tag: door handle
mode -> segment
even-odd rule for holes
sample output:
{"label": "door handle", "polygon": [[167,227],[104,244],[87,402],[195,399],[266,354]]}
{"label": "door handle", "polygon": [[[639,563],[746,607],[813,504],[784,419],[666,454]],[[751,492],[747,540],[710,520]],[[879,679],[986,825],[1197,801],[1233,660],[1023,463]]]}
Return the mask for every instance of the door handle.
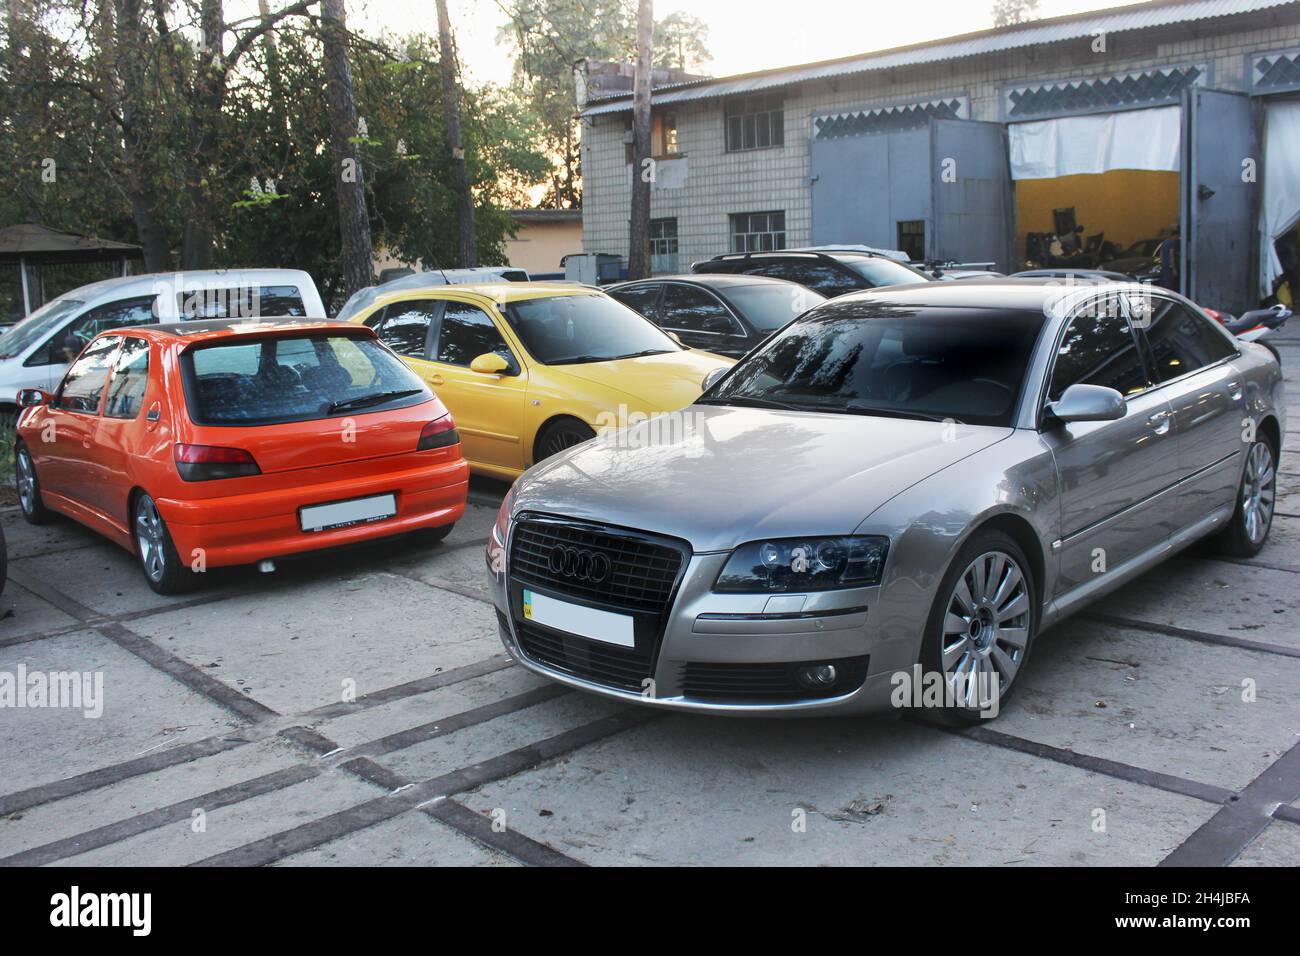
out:
{"label": "door handle", "polygon": [[440,374],[434,373],[429,376],[428,380],[431,385],[440,385],[444,384],[444,378]]}
{"label": "door handle", "polygon": [[1148,422],[1152,427],[1155,434],[1159,435],[1163,435],[1167,434],[1170,428],[1172,420],[1171,412],[1165,411],[1161,411],[1148,416]]}
{"label": "door handle", "polygon": [[1227,383],[1227,387],[1232,401],[1239,401],[1245,396],[1240,381],[1232,381]]}

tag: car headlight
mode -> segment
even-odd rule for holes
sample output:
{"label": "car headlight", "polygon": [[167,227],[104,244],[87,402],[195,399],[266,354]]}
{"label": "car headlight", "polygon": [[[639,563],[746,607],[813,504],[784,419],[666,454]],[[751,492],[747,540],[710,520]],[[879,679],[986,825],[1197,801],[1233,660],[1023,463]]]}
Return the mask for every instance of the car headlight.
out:
{"label": "car headlight", "polygon": [[503,548],[507,540],[514,498],[514,487],[513,484],[503,500],[496,517],[496,521],[492,530],[492,540],[498,546]]}
{"label": "car headlight", "polygon": [[874,586],[879,584],[889,545],[889,539],[881,536],[845,536],[839,537],[789,538],[750,542],[739,547],[732,553],[714,585],[714,592],[774,592],[813,591]]}

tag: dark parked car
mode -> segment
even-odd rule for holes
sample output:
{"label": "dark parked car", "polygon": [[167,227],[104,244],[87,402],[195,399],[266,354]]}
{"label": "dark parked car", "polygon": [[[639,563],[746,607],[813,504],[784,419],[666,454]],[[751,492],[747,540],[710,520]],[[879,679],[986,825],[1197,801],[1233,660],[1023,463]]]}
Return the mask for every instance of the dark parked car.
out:
{"label": "dark parked car", "polygon": [[760,276],[789,280],[810,288],[828,297],[874,288],[930,281],[930,276],[888,257],[869,253],[848,251],[822,252],[786,250],[782,251],[726,254],[692,264],[692,274],[734,274]]}
{"label": "dark parked car", "polygon": [[1158,279],[1160,270],[1159,249],[1165,239],[1159,238],[1148,238],[1136,242],[1117,257],[1105,263],[1107,269],[1141,281],[1154,281]]}
{"label": "dark parked car", "polygon": [[687,346],[733,357],[742,356],[799,315],[826,300],[824,295],[794,282],[748,275],[702,274],[662,277],[624,283],[604,288],[607,294],[642,314],[666,331],[672,332]]}

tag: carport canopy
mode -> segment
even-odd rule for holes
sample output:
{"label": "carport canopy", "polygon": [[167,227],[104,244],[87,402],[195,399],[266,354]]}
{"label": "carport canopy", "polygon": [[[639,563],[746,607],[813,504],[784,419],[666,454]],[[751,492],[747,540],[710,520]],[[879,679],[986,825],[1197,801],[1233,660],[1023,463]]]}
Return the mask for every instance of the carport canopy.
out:
{"label": "carport canopy", "polygon": [[1087,115],[1063,117],[1010,125],[1011,179],[1047,179],[1080,174],[1098,174],[1113,170],[1179,171],[1181,109],[1174,106]]}

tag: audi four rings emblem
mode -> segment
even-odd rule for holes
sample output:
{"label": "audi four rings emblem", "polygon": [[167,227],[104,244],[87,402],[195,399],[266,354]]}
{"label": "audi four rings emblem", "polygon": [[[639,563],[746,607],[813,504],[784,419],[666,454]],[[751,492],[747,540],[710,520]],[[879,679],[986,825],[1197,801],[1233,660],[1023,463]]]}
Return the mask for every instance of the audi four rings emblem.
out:
{"label": "audi four rings emblem", "polygon": [[585,550],[557,544],[550,552],[549,567],[553,573],[593,583],[601,583],[608,577],[611,570],[611,562],[607,555],[601,552]]}

